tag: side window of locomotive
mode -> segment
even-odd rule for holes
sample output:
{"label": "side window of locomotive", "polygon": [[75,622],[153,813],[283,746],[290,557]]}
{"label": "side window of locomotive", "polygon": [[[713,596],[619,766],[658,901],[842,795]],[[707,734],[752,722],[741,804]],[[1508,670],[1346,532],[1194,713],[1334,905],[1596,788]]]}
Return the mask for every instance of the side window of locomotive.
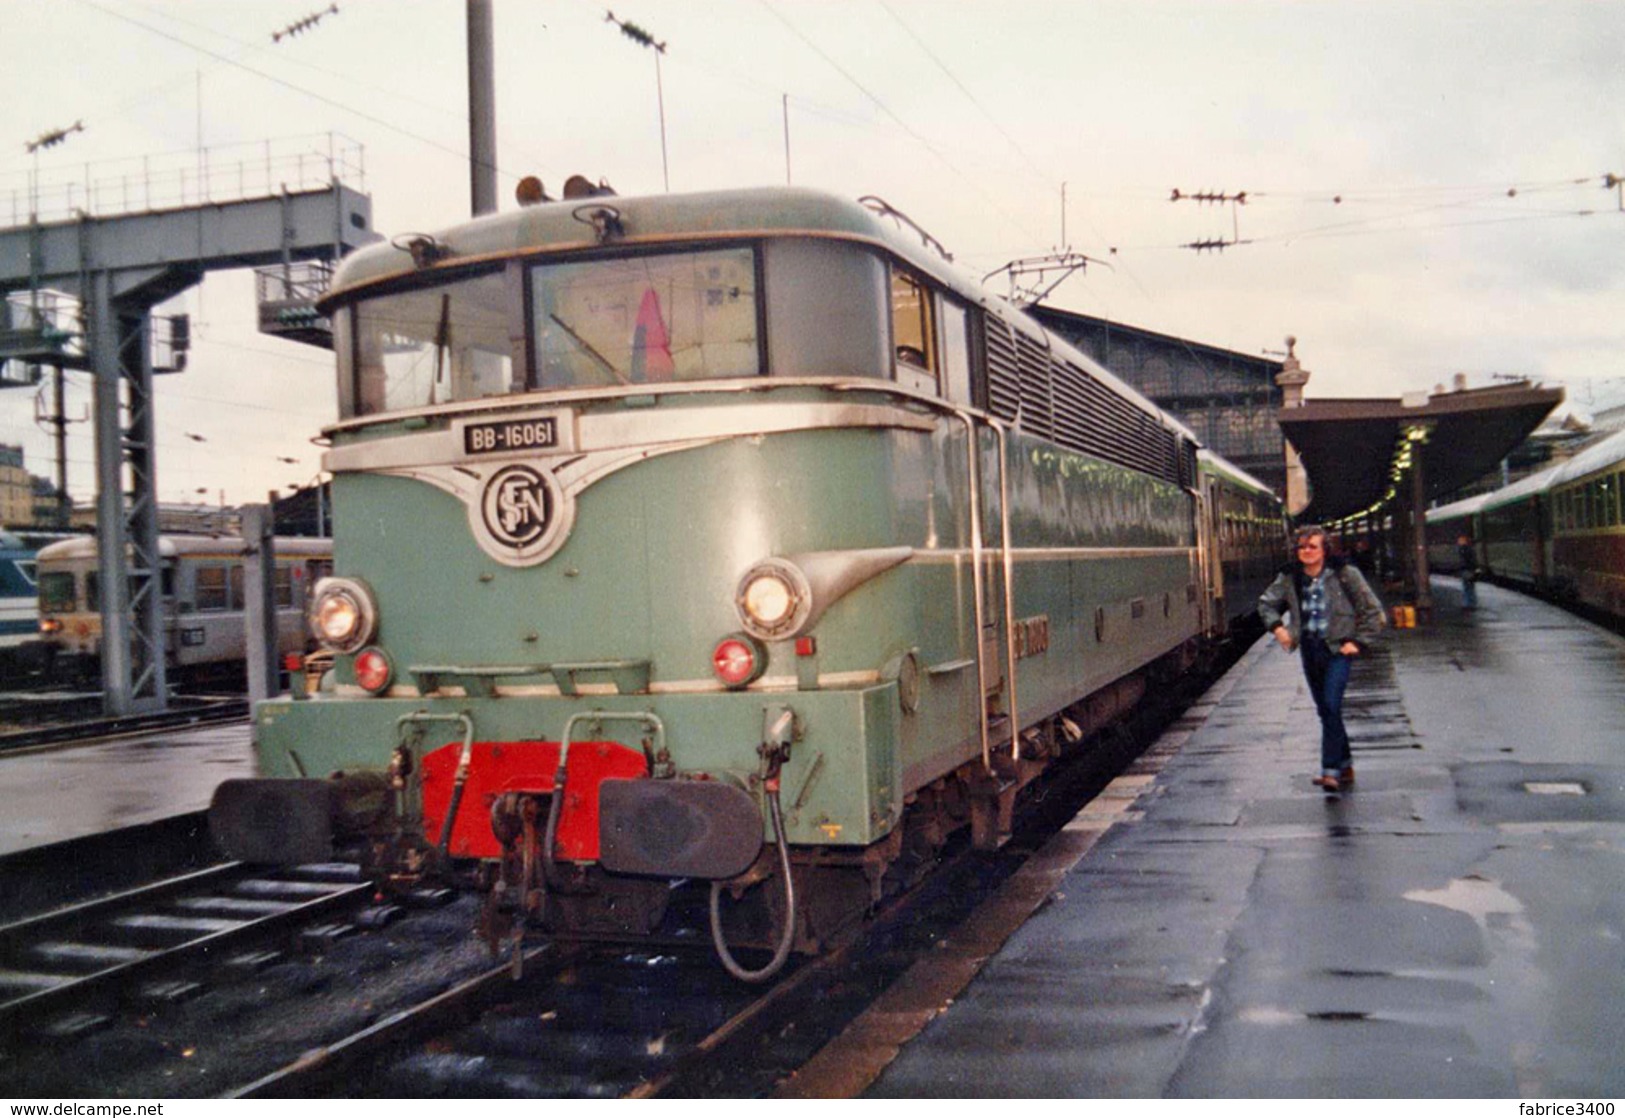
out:
{"label": "side window of locomotive", "polygon": [[855,244],[810,238],[772,238],[763,244],[768,370],[778,377],[890,377],[892,362],[888,347],[890,308],[885,264],[879,256]]}
{"label": "side window of locomotive", "polygon": [[593,387],[756,376],[761,371],[755,250],[746,247],[536,265],[532,270],[532,319],[539,388]]}
{"label": "side window of locomotive", "polygon": [[968,405],[973,404],[972,387],[971,342],[969,314],[966,308],[955,300],[945,297],[940,300],[941,318],[940,324],[943,385],[946,397],[955,404]]}
{"label": "side window of locomotive", "polygon": [[897,382],[908,387],[935,393],[938,387],[936,375],[937,361],[932,292],[915,277],[900,269],[893,269],[891,285],[892,331]]}
{"label": "side window of locomotive", "polygon": [[353,352],[340,354],[340,373],[353,378],[348,392],[341,389],[341,406],[350,405],[357,416],[523,391],[522,374],[516,383],[515,372],[524,366],[513,358],[521,349],[517,316],[510,312],[518,303],[516,274],[497,270],[452,282],[374,297],[353,306],[353,336],[341,330],[334,336],[349,339]]}
{"label": "side window of locomotive", "polygon": [[200,566],[194,571],[196,608],[199,612],[220,612],[230,609],[230,601],[227,568],[219,566]]}
{"label": "side window of locomotive", "polygon": [[85,575],[85,608],[87,612],[95,613],[100,611],[99,590],[99,574],[93,570]]}
{"label": "side window of locomotive", "polygon": [[294,606],[294,573],[291,567],[283,565],[279,565],[275,568],[273,594],[276,608],[290,608]]}

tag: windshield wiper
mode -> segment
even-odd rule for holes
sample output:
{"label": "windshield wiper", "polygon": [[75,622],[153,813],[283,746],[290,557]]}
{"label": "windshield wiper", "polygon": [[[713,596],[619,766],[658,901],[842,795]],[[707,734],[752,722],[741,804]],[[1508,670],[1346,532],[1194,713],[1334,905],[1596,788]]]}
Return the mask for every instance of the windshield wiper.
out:
{"label": "windshield wiper", "polygon": [[433,379],[431,383],[428,404],[433,407],[436,403],[436,388],[441,381],[449,347],[451,329],[450,324],[450,294],[445,292],[442,296],[441,311],[435,334],[436,353]]}
{"label": "windshield wiper", "polygon": [[550,313],[549,318],[562,329],[581,350],[594,360],[618,382],[623,385],[630,384],[629,379],[617,370],[615,366],[600,353],[586,340],[555,314]]}

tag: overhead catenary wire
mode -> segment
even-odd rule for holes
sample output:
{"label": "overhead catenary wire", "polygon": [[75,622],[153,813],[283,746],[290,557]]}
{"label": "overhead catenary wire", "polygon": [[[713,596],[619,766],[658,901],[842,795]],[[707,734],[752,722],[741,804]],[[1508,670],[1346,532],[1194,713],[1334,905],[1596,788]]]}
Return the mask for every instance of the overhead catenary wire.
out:
{"label": "overhead catenary wire", "polygon": [[1024,227],[1024,223],[1005,209],[933,143],[911,126],[851,72],[773,6],[770,0],[759,0],[760,4],[795,36],[855,88],[881,112],[914,141],[979,194],[995,212],[1014,227]]}

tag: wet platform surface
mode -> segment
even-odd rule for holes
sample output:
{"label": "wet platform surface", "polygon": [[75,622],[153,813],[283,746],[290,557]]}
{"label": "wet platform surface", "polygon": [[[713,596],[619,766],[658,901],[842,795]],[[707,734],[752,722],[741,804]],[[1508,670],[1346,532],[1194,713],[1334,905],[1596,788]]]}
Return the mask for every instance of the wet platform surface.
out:
{"label": "wet platform surface", "polygon": [[0,757],[0,855],[206,809],[216,785],[229,778],[254,776],[254,761],[247,722],[178,730],[172,729],[92,744],[56,746]]}
{"label": "wet platform surface", "polygon": [[1547,605],[1492,586],[1480,586],[1480,610],[1464,613],[1454,581],[1436,580],[1437,614],[1427,627],[1389,634],[1386,649],[1357,666],[1346,706],[1358,778],[1353,790],[1329,799],[1308,783],[1318,769],[1318,726],[1298,661],[1264,639],[1147,756],[1157,776],[1128,778],[1136,798],[962,992],[939,1011],[868,1090],[869,1096],[1360,1097],[1620,1097],[1625,1087],[1625,640]]}

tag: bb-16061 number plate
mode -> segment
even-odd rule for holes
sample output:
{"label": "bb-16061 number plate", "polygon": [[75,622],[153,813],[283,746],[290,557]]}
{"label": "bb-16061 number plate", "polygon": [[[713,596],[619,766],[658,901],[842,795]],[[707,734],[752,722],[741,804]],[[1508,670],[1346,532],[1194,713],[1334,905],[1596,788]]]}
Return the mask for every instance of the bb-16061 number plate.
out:
{"label": "bb-16061 number plate", "polygon": [[470,423],[463,427],[463,451],[468,455],[533,450],[548,450],[558,447],[558,421],[554,415],[501,421]]}

